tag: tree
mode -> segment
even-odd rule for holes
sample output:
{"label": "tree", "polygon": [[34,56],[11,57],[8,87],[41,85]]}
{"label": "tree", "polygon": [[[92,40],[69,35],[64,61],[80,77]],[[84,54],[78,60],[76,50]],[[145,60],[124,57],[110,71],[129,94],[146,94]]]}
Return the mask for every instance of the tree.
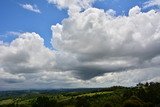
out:
{"label": "tree", "polygon": [[48,97],[40,96],[42,97],[38,97],[35,103],[34,102],[32,107],[55,107],[57,102],[54,100],[49,100],[49,98]]}
{"label": "tree", "polygon": [[123,107],[141,107],[142,106],[140,102],[136,100],[128,100],[124,102]]}
{"label": "tree", "polygon": [[76,107],[89,107],[90,106],[89,102],[88,102],[86,97],[79,97],[77,98]]}

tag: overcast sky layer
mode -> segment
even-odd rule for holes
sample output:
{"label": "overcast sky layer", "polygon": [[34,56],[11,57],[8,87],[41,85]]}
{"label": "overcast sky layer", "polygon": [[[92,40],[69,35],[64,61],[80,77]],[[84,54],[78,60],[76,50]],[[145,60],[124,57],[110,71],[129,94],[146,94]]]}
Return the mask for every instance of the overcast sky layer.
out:
{"label": "overcast sky layer", "polygon": [[74,88],[87,87],[108,87],[116,85],[129,86],[134,86],[141,82],[160,82],[160,5],[160,0],[6,0],[0,0],[0,14],[1,12],[0,21],[0,90],[34,89]]}

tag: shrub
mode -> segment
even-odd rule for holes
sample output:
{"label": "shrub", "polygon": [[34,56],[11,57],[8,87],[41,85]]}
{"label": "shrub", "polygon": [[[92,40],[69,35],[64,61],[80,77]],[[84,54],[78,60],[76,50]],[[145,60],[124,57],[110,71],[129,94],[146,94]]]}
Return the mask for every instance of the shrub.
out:
{"label": "shrub", "polygon": [[137,100],[128,100],[124,102],[123,107],[142,107],[142,104]]}
{"label": "shrub", "polygon": [[112,105],[111,104],[107,102],[104,106],[105,107],[112,107]]}

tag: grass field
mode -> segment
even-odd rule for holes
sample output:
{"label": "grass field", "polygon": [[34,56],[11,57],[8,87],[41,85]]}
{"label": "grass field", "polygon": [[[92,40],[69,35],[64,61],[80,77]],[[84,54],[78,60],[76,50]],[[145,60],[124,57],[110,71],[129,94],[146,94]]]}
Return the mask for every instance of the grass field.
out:
{"label": "grass field", "polygon": [[14,102],[14,100],[12,99],[6,99],[8,100],[4,100],[0,101],[0,105],[4,105],[13,104]]}

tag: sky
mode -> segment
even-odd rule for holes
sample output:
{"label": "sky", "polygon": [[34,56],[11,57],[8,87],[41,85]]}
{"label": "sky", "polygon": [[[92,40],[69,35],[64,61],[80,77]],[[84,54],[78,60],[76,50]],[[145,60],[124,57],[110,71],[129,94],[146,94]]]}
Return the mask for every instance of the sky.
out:
{"label": "sky", "polygon": [[0,3],[0,76],[0,90],[12,90],[35,89],[74,88],[108,87],[117,85],[126,86],[134,86],[141,82],[160,82],[160,23],[160,0],[1,0]]}

